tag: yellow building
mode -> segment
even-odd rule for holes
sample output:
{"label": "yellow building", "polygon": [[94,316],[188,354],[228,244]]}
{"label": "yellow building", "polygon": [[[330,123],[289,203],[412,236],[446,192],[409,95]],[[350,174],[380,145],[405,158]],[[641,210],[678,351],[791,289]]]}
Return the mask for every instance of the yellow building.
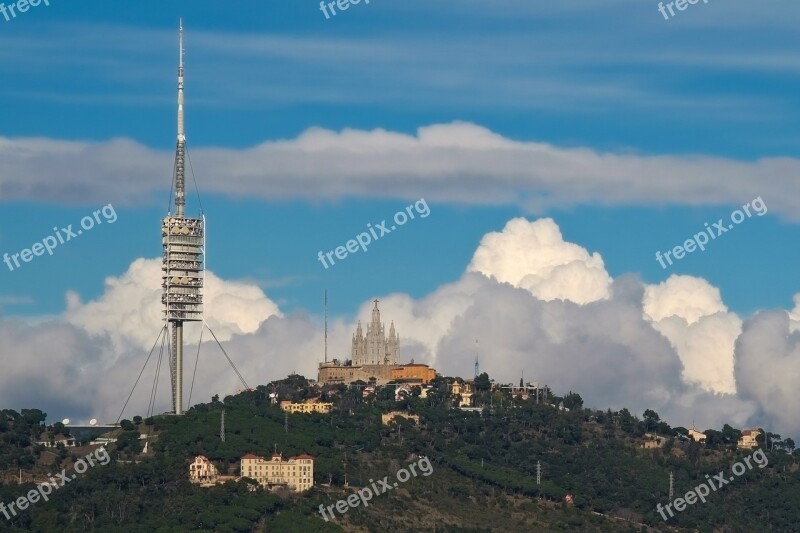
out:
{"label": "yellow building", "polygon": [[219,474],[217,469],[210,460],[200,454],[190,465],[189,470],[189,479],[191,483],[206,484],[214,484],[218,480]]}
{"label": "yellow building", "polygon": [[368,384],[373,378],[378,385],[384,385],[392,380],[392,370],[399,368],[399,365],[385,364],[387,365],[363,365],[343,364],[338,360],[334,359],[332,362],[320,363],[318,371],[318,383],[321,385],[332,385],[343,384],[348,385],[357,381],[362,381]]}
{"label": "yellow building", "polygon": [[451,386],[451,393],[454,397],[460,395],[461,399],[459,407],[470,407],[472,404],[472,395],[473,397],[472,382],[465,382],[462,384],[458,381],[454,381]]}
{"label": "yellow building", "polygon": [[436,371],[425,364],[416,364],[412,362],[411,364],[401,365],[392,369],[391,374],[392,380],[409,380],[414,379],[421,380],[422,384],[427,384],[436,377]]}
{"label": "yellow building", "polygon": [[757,447],[757,436],[761,434],[761,431],[757,429],[747,429],[742,431],[741,437],[739,439],[737,443],[737,448],[744,449],[749,449]]}
{"label": "yellow building", "polygon": [[333,403],[323,403],[316,400],[311,400],[304,403],[293,403],[289,401],[283,401],[279,404],[283,410],[293,413],[321,413],[325,414],[330,412],[333,406]]}
{"label": "yellow building", "polygon": [[666,443],[666,437],[662,436],[652,433],[645,433],[644,437],[644,441],[641,445],[642,448],[647,449],[654,449],[663,447]]}
{"label": "yellow building", "polygon": [[697,442],[704,443],[705,443],[707,437],[704,433],[697,431],[693,428],[688,431],[688,432],[691,439]]}
{"label": "yellow building", "polygon": [[413,415],[400,411],[392,411],[381,415],[382,423],[384,425],[388,425],[396,417],[401,417],[410,420],[414,421],[418,426],[419,422],[419,415]]}
{"label": "yellow building", "polygon": [[251,454],[247,454],[241,458],[241,475],[255,480],[264,488],[273,489],[283,487],[299,492],[312,488],[314,484],[313,470],[314,466],[314,459],[310,455],[304,454],[284,460],[280,454],[273,454],[270,460]]}

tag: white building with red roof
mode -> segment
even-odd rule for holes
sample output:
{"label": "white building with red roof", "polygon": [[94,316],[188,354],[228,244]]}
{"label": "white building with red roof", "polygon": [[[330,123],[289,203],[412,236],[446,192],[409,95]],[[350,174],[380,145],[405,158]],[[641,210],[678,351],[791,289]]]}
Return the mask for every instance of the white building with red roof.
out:
{"label": "white building with red roof", "polygon": [[201,455],[196,457],[194,461],[190,464],[189,471],[189,479],[191,483],[208,484],[214,484],[218,480],[219,474],[218,470],[212,462],[204,456]]}
{"label": "white building with red roof", "polygon": [[757,429],[746,429],[742,431],[741,436],[737,443],[737,448],[742,449],[751,449],[757,447],[757,438],[761,433],[761,431]]}
{"label": "white building with red roof", "polygon": [[276,453],[269,459],[249,453],[241,458],[241,476],[256,480],[262,486],[270,490],[283,487],[299,492],[312,488],[314,484],[314,458],[306,453],[284,460],[281,454]]}

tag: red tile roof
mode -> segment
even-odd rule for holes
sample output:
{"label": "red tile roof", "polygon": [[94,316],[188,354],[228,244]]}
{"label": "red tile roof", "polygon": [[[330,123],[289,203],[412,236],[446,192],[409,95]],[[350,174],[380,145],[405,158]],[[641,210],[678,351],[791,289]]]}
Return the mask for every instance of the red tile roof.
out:
{"label": "red tile roof", "polygon": [[291,458],[292,459],[314,459],[314,457],[309,455],[305,453],[302,454]]}

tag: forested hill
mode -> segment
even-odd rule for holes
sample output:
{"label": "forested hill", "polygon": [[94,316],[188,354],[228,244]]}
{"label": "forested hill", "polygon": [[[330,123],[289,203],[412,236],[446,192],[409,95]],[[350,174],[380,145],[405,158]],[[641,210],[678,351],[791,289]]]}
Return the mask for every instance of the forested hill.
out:
{"label": "forested hill", "polygon": [[[111,459],[106,465],[97,464],[9,520],[0,512],[0,531],[142,531],[273,531],[287,532],[336,531],[637,531],[796,531],[800,522],[800,472],[793,441],[769,434],[766,467],[752,466],[718,490],[664,521],[655,507],[669,503],[669,475],[674,474],[674,499],[722,472],[730,478],[732,464],[751,458],[753,450],[735,450],[740,431],[728,426],[707,432],[706,445],[687,439],[685,428],[672,428],[650,409],[639,418],[626,411],[584,409],[580,395],[547,396],[542,403],[511,396],[510,391],[490,390],[488,376],[480,376],[474,402],[487,408],[470,413],[453,407],[459,401],[450,394],[449,378],[436,378],[427,399],[415,392],[396,403],[393,387],[383,387],[365,399],[362,386],[313,388],[301,375],[292,377],[192,408],[185,416],[132,417],[114,435],[119,441],[108,446]],[[76,461],[97,449],[92,446],[46,448],[32,443],[38,440],[52,440],[69,433],[61,424],[46,427],[44,412],[0,410],[0,503],[12,503],[58,472],[75,472]],[[238,475],[238,460],[246,453],[268,456],[277,450],[286,457],[307,453],[314,457],[315,488],[302,494],[262,492],[248,478],[205,489],[188,483],[188,464],[199,454],[205,455],[225,474]],[[319,513],[319,505],[330,506],[361,488],[396,473],[422,457],[429,458],[433,473],[414,477],[363,505],[354,506],[327,523]],[[297,402],[314,397],[335,403],[331,414],[286,414],[269,400],[271,393]],[[398,418],[386,427],[379,416],[394,409],[420,416],[420,423]],[[643,449],[647,433],[659,435],[660,447]],[[220,416],[225,408],[226,442],[220,440]],[[143,454],[140,434],[151,434],[148,453]]]}

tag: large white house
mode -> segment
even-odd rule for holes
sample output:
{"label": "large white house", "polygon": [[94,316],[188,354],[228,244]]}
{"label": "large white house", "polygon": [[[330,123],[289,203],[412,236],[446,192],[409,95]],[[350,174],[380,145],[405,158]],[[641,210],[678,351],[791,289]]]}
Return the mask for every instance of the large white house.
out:
{"label": "large white house", "polygon": [[241,476],[254,479],[265,488],[271,489],[283,487],[299,492],[307,490],[313,487],[314,481],[313,469],[314,465],[314,457],[304,454],[284,460],[281,454],[276,453],[269,459],[251,454],[244,455],[241,460]]}

